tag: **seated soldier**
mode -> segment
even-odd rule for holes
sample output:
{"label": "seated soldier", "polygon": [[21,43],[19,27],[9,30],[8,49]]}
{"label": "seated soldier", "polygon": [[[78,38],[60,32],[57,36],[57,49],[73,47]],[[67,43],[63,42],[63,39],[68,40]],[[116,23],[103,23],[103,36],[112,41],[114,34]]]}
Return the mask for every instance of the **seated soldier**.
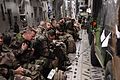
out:
{"label": "seated soldier", "polygon": [[[54,36],[46,35],[47,36],[43,35],[39,35],[38,37],[37,35],[35,42],[34,41],[33,46],[35,50],[35,54],[34,55],[36,59],[36,61],[41,60],[43,63],[42,67],[44,68],[41,70],[41,72],[46,79],[47,79],[47,76],[50,71],[50,70],[54,67],[50,65],[52,65],[52,61],[56,60],[55,59],[55,55],[51,52],[49,48],[51,46],[49,46],[51,41],[56,37]],[[49,36],[49,38],[47,37]]]}
{"label": "seated soldier", "polygon": [[46,79],[47,77],[48,73],[49,75],[50,70],[54,68],[59,67],[59,69],[62,69],[58,66],[63,66],[65,60],[65,56],[66,57],[64,53],[61,49],[61,47],[60,47],[55,43],[54,42],[56,39],[56,31],[55,33],[54,29],[49,29],[51,30],[47,30],[46,35],[40,35],[37,37],[36,38],[36,39],[33,45],[35,50],[35,54],[34,54],[36,57],[36,59],[43,61],[44,65],[43,66],[43,70],[42,68],[41,72]]}
{"label": "seated soldier", "polygon": [[[3,57],[5,54],[9,54],[10,51],[8,50],[9,49],[4,47],[3,38],[3,36],[0,32],[0,80],[7,80],[10,76],[9,77],[10,72],[9,74],[8,71],[10,68],[9,67],[13,65],[11,65],[12,63],[8,61],[7,63],[7,58],[3,58]],[[14,59],[13,60],[14,62]],[[9,66],[9,64],[10,64],[10,65]]]}
{"label": "seated soldier", "polygon": [[20,69],[18,68],[23,69],[23,73],[21,74],[16,75],[15,74],[16,78],[20,79],[17,77],[20,77],[24,75],[28,76],[32,78],[32,80],[37,80],[41,79],[39,80],[44,80],[44,79],[40,73],[40,65],[34,63],[35,59],[33,56],[34,54],[34,49],[32,47],[32,40],[34,39],[36,32],[33,28],[29,28],[27,29],[22,33],[17,34],[15,40],[11,43],[10,47],[12,50],[20,66],[20,67],[17,68]]}
{"label": "seated soldier", "polygon": [[[10,50],[10,48],[9,50],[6,46],[5,48],[3,41],[4,43],[3,37],[4,37],[0,32],[0,80],[15,80],[19,80],[17,79],[15,79],[14,75],[15,77],[15,74],[22,74],[23,72],[23,68],[17,68],[15,71],[15,68],[17,65],[16,59],[14,55]],[[25,78],[23,79],[24,78],[19,79],[20,80],[31,80],[31,78],[23,76],[21,76]]]}
{"label": "seated soldier", "polygon": [[50,45],[48,45],[50,52],[51,50],[53,55],[54,54],[56,58],[57,56],[58,62],[58,66],[60,68],[58,69],[66,70],[65,67],[64,68],[64,69],[62,68],[64,67],[62,66],[65,66],[65,64],[64,64],[66,60],[67,62],[66,50],[66,46],[63,41],[62,43],[61,41],[56,39],[56,33],[54,29],[50,29],[52,30],[48,30],[47,33],[47,38],[49,43],[48,44]]}
{"label": "seated soldier", "polygon": [[[34,37],[35,37],[36,31],[32,28],[30,28],[26,30],[22,33],[17,34],[16,37],[10,45],[10,47],[13,51],[14,54],[18,60],[22,61],[23,58],[24,60],[23,61],[26,59],[30,58],[30,55],[32,55],[33,51],[32,44],[31,44]],[[29,56],[25,56],[28,55],[29,55]],[[23,57],[24,55],[24,59]]]}

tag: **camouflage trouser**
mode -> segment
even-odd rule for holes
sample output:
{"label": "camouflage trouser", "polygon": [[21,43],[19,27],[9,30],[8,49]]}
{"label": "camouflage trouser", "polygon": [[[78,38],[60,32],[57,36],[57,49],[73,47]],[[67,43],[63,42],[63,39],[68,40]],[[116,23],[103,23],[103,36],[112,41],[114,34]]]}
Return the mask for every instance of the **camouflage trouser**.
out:
{"label": "camouflage trouser", "polygon": [[14,80],[33,80],[29,77],[28,77],[20,75],[15,75]]}
{"label": "camouflage trouser", "polygon": [[[23,75],[28,76],[32,78],[32,80],[44,80],[44,78],[40,72],[41,68],[40,65],[33,64],[29,64],[26,66],[24,65],[25,70],[25,74]],[[26,69],[26,67],[27,67],[27,68]]]}
{"label": "camouflage trouser", "polygon": [[23,68],[25,68],[25,75],[31,77],[32,79],[33,80],[45,80],[43,76],[40,72],[43,68],[44,67],[46,67],[48,62],[47,63],[47,59],[43,57],[40,58],[36,60],[34,61],[36,62],[27,63],[23,65]]}

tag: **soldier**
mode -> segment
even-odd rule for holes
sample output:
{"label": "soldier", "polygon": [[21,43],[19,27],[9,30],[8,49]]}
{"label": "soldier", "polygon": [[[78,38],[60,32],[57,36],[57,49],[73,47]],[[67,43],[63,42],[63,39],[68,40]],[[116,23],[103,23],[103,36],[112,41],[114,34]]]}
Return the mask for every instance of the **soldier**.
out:
{"label": "soldier", "polygon": [[37,33],[38,35],[42,35],[46,28],[46,22],[45,21],[41,21],[37,28]]}
{"label": "soldier", "polygon": [[[18,70],[22,70],[21,74],[17,74],[15,75],[15,79],[26,80],[32,80],[30,79],[35,80],[44,80],[44,78],[41,74],[40,72],[41,66],[38,64],[33,61],[35,61],[34,58],[34,49],[32,48],[32,44],[31,44],[34,37],[35,37],[36,32],[33,28],[29,28],[27,29],[21,34],[19,33],[16,38],[12,43],[10,46],[11,49],[12,47],[12,50],[19,64]],[[26,76],[28,77],[25,77]],[[21,78],[23,79],[20,79]]]}
{"label": "soldier", "polygon": [[[4,44],[3,41],[4,43],[3,36],[0,32],[0,80],[7,80],[11,77],[9,76],[12,75],[13,71],[9,69],[12,67],[14,65],[12,65],[15,60],[14,56]],[[9,74],[9,70],[12,72],[10,73]]]}
{"label": "soldier", "polygon": [[31,44],[31,42],[34,38],[36,34],[36,32],[34,28],[28,27],[30,28],[28,28],[22,32],[17,34],[15,38],[14,40],[13,38],[11,45],[10,43],[10,48],[12,48],[15,49],[13,48],[19,49],[21,47],[22,43],[27,42]]}
{"label": "soldier", "polygon": [[55,18],[52,18],[51,20],[51,24],[54,29],[57,25],[57,22]]}
{"label": "soldier", "polygon": [[[4,40],[3,41],[3,36],[0,32],[0,80],[17,80],[19,79],[14,79],[14,75],[17,74],[22,74],[23,73],[23,69],[22,68],[20,69],[21,68],[15,69],[16,65],[17,67],[16,60],[16,59],[13,53],[6,47],[5,47],[3,42]],[[30,80],[32,79],[28,79],[26,76],[26,79],[20,79],[23,80]]]}
{"label": "soldier", "polygon": [[[57,40],[56,37],[56,32],[52,29],[47,32],[48,36],[47,36],[49,43],[49,48],[55,56],[56,58],[57,56],[58,62],[58,68],[62,70],[66,70],[66,67],[64,67],[68,64],[64,64],[65,62],[66,60],[67,62],[68,57],[67,59],[66,52],[66,47],[65,43],[60,40]],[[54,50],[51,50],[52,49]]]}
{"label": "soldier", "polygon": [[48,22],[46,22],[46,30],[49,30],[53,28],[53,26]]}
{"label": "soldier", "polygon": [[56,47],[56,43],[54,43],[54,40],[56,40],[56,31],[55,33],[54,29],[51,29],[47,31],[46,34],[47,35],[39,35],[36,39],[35,44],[34,42],[35,55],[37,59],[36,61],[39,60],[40,62],[40,59],[42,63],[43,61],[43,70],[42,68],[41,72],[46,79],[47,79],[47,77],[51,69],[58,67],[64,64],[60,64],[63,63],[64,59],[64,57],[65,57],[63,53],[65,52],[60,52],[63,50],[59,50],[61,49],[57,46]]}
{"label": "soldier", "polygon": [[71,20],[67,25],[67,33],[71,34],[73,37],[75,41],[80,40],[81,40],[81,37],[80,39],[78,34],[76,33],[78,33],[75,23],[76,25],[76,23],[75,19],[71,19]]}
{"label": "soldier", "polygon": [[[52,62],[53,61],[55,60],[55,55],[51,52],[52,50],[50,52],[50,43],[55,37],[55,36],[45,35],[47,36],[43,35],[39,35],[38,37],[37,35],[35,42],[34,41],[33,46],[35,50],[35,54],[34,55],[36,59],[36,61],[42,62],[41,67],[42,65],[43,70],[42,68],[41,72],[46,79],[47,79],[47,76],[50,71],[53,67]],[[47,37],[49,36],[49,38]]]}
{"label": "soldier", "polygon": [[[71,29],[72,25],[71,27],[71,22],[66,21],[65,23],[64,19],[63,19],[59,21],[60,27],[59,25],[60,29],[59,27],[57,34],[59,36],[56,36],[66,44],[66,49],[67,47],[66,52],[67,54],[71,53],[75,53],[76,49],[75,44],[75,42],[72,35],[74,33],[74,29],[75,28]],[[65,29],[66,29],[66,30],[65,31]]]}
{"label": "soldier", "polygon": [[61,32],[67,32],[67,28],[66,23],[64,18],[61,18],[58,23],[59,23]]}

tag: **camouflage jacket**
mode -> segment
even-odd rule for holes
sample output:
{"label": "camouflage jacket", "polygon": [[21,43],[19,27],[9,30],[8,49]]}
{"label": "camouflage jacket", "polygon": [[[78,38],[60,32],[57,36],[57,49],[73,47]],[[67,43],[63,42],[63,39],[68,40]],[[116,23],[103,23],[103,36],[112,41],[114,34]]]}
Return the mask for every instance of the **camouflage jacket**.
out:
{"label": "camouflage jacket", "polygon": [[54,54],[53,56],[50,48],[50,42],[49,41],[45,36],[41,35],[39,36],[38,36],[33,44],[33,48],[35,49],[35,54],[37,58],[42,57],[40,56],[48,58],[49,59],[54,59],[55,58]]}
{"label": "camouflage jacket", "polygon": [[7,79],[11,77],[12,79],[13,76],[14,68],[16,64],[16,59],[14,55],[8,48],[3,45],[1,46],[0,55],[0,75]]}
{"label": "camouflage jacket", "polygon": [[[11,44],[11,48],[16,58],[16,62],[18,63],[18,66],[22,66],[24,69],[25,70],[24,75],[22,75],[19,77],[24,76],[31,77],[32,79],[33,80],[44,80],[44,78],[41,74],[40,72],[41,68],[41,65],[43,63],[38,61],[37,63],[35,59],[36,59],[36,58],[34,54],[34,50],[32,50],[31,46],[31,42],[28,42],[29,44],[28,43],[29,47],[27,50],[23,51],[21,48],[22,43],[26,42],[25,43],[27,42],[23,39],[24,38],[20,35],[22,34],[18,34],[14,40]],[[16,77],[18,77],[17,75]]]}

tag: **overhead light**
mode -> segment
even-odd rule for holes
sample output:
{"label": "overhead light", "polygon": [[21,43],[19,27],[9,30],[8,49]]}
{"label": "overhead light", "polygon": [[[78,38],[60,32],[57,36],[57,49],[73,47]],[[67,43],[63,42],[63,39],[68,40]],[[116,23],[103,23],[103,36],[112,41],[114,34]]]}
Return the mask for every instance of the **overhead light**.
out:
{"label": "overhead light", "polygon": [[86,12],[91,13],[91,9],[89,7],[86,11]]}
{"label": "overhead light", "polygon": [[78,10],[81,12],[84,10],[80,9]]}

